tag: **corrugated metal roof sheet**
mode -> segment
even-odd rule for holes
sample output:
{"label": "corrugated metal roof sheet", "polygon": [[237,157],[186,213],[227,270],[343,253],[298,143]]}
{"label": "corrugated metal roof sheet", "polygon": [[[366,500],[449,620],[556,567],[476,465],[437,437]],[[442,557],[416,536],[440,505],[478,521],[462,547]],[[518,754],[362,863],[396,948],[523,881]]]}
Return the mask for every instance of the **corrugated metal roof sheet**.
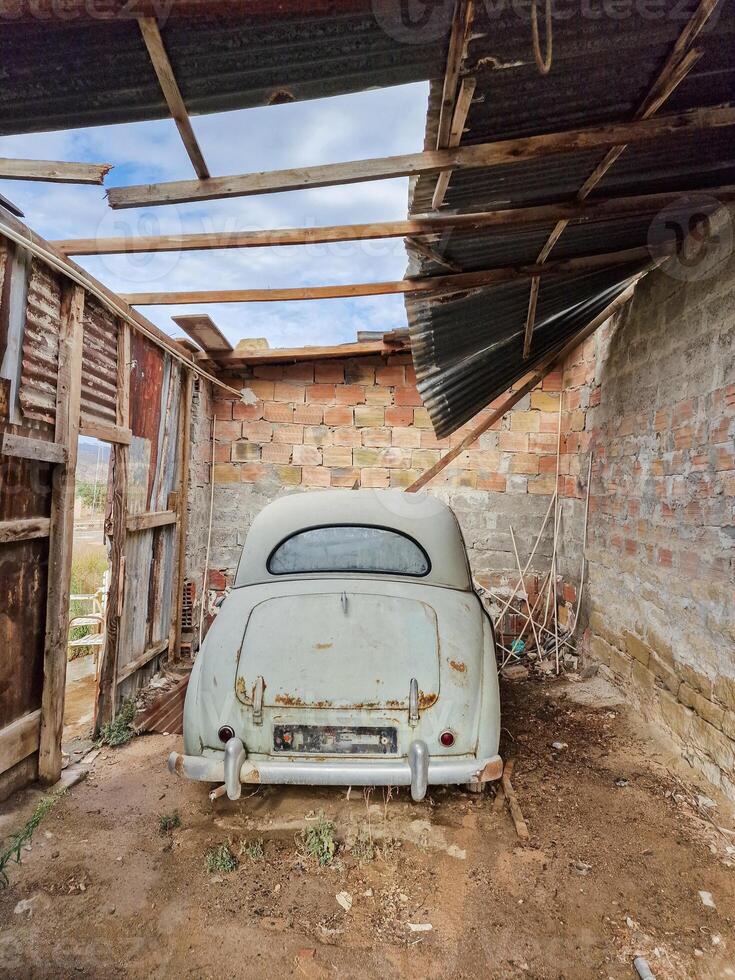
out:
{"label": "corrugated metal roof sheet", "polygon": [[[619,20],[599,9],[597,18],[559,8],[553,29],[553,65],[547,77],[540,74],[533,58],[528,7],[479,3],[463,74],[475,76],[477,83],[461,143],[466,145],[578,128],[634,118],[697,4],[692,0],[655,16],[647,5],[629,4]],[[587,274],[543,279],[530,360],[523,361],[522,352],[530,285],[528,280],[477,290],[464,298],[406,300],[419,388],[438,435],[454,431],[611,302],[636,270],[616,268]],[[735,148],[731,129],[673,136],[628,147],[590,197],[631,195],[718,186],[735,181]],[[605,153],[584,151],[452,174],[441,211],[470,212],[572,200]],[[735,5],[726,0],[694,45],[705,53],[660,111],[670,112],[731,101],[735,95]],[[432,242],[434,249],[466,271],[502,266],[534,264],[554,225],[447,233]],[[648,244],[654,214],[571,222],[553,249],[551,259],[607,253]],[[411,185],[410,214],[431,213],[436,177],[421,177]],[[435,146],[441,87],[436,81],[430,94],[426,133],[426,146]],[[443,268],[409,247],[409,275],[446,274]],[[683,204],[679,211],[684,228],[691,206]]]}
{"label": "corrugated metal roof sheet", "polygon": [[[382,5],[363,0],[323,3],[292,2],[275,4],[208,4],[204,13],[191,6],[182,12],[173,7],[160,30],[187,108],[191,115],[335,95],[436,77],[442,74],[448,33],[417,44],[405,44],[387,31],[375,11]],[[162,118],[169,113],[135,19],[82,21],[26,20],[21,23],[4,21],[0,33],[0,135]]]}

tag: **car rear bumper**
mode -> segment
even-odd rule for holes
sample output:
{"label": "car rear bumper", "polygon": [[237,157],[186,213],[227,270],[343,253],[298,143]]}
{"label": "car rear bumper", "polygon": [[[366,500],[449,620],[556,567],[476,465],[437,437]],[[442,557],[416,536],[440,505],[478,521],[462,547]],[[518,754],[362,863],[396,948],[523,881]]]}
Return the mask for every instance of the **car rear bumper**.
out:
{"label": "car rear bumper", "polygon": [[241,740],[234,738],[227,743],[224,759],[186,755],[174,752],[169,756],[168,767],[171,772],[196,780],[223,784],[230,800],[240,798],[242,784],[284,784],[350,786],[379,785],[410,786],[413,800],[423,800],[427,785],[482,783],[501,778],[503,765],[499,754],[483,760],[472,757],[430,757],[425,743],[419,739],[412,743],[407,757],[388,759],[329,758],[318,760],[295,758],[262,761],[247,759]]}

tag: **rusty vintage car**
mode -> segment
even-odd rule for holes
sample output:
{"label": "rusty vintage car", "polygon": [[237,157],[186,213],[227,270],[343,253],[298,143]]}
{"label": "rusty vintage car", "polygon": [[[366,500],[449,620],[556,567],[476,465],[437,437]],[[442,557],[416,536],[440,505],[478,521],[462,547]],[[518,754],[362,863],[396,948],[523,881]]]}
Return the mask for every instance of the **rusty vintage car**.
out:
{"label": "rusty vintage car", "polygon": [[273,501],[252,521],[232,588],[208,634],[192,671],[184,711],[184,754],[172,753],[169,769],[192,779],[221,784],[217,791],[237,800],[243,783],[410,786],[413,800],[422,800],[429,784],[465,784],[476,790],[503,773],[499,750],[500,713],[493,625],[473,588],[464,541],[452,509],[430,495],[387,490],[335,490],[299,493]]}

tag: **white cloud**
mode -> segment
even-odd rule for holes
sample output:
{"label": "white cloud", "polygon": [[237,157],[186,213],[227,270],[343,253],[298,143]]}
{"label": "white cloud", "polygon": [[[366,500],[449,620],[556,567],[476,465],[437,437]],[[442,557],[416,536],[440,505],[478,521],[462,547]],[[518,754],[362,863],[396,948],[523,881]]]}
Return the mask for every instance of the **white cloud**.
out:
{"label": "white cloud", "polygon": [[[108,235],[172,233],[269,228],[381,221],[406,217],[407,178],[184,205],[115,211],[107,207],[102,188],[0,181],[0,192],[21,207],[31,228],[50,239]],[[422,148],[427,86],[422,83],[321,100],[196,117],[192,122],[212,173],[239,173],[411,152]],[[78,260],[106,284],[121,292],[247,288],[389,280],[402,278],[407,259],[400,239],[361,243],[126,256],[98,256]],[[191,178],[192,169],[172,120],[0,138],[0,153],[7,156],[109,162],[116,166],[106,181],[111,185]],[[393,329],[406,324],[400,295],[346,300],[203,306],[233,341],[245,336],[266,336],[274,347],[353,340],[358,329]],[[141,311],[169,333],[179,332],[169,317],[200,308],[151,307]]]}

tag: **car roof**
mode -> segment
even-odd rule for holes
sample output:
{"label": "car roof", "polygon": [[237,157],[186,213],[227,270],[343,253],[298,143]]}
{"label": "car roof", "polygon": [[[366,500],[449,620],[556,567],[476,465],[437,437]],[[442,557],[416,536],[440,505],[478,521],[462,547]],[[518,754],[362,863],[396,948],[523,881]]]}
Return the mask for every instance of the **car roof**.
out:
{"label": "car roof", "polygon": [[334,525],[364,525],[392,529],[414,539],[427,553],[432,564],[429,574],[419,577],[401,575],[401,579],[465,590],[472,588],[465,546],[455,515],[445,503],[427,493],[407,493],[403,491],[366,489],[352,490],[333,490],[295,492],[271,502],[255,518],[248,533],[234,583],[236,587],[276,580],[318,578],[334,574],[346,577],[393,578],[393,576],[374,573],[318,573],[286,575],[271,575],[267,567],[269,557],[276,546],[296,532],[310,528]]}

